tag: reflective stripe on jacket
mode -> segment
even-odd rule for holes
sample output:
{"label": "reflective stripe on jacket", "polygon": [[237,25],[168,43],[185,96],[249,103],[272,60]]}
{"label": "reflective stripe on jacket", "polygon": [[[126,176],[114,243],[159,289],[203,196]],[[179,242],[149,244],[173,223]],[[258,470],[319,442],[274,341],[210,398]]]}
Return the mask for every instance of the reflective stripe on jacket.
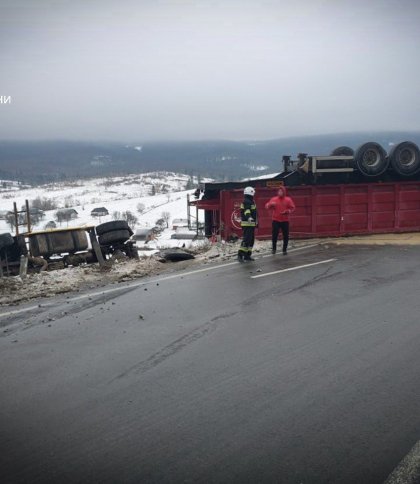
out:
{"label": "reflective stripe on jacket", "polygon": [[[241,205],[241,227],[255,227],[257,223],[257,210],[256,205],[252,196],[245,195],[244,200]],[[251,217],[252,221],[248,221]]]}

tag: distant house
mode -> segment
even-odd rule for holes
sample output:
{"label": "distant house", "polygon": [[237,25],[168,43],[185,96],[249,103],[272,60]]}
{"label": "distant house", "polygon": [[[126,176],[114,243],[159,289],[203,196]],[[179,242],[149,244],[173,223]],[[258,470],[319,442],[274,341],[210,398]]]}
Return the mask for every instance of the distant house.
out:
{"label": "distant house", "polygon": [[100,217],[109,215],[109,214],[108,210],[104,207],[96,207],[98,208],[94,208],[91,212],[91,216],[94,217]]}
{"label": "distant house", "polygon": [[8,216],[9,215],[13,213],[13,212],[6,210],[0,210],[0,220],[5,220]]}
{"label": "distant house", "polygon": [[72,219],[76,219],[78,217],[78,213],[75,209],[69,208],[67,209],[61,209],[57,211],[55,215],[58,222],[72,220]]}
{"label": "distant house", "polygon": [[186,219],[177,218],[179,219],[174,219],[172,222],[172,229],[175,230],[176,230],[181,227],[188,227],[188,220]]}
{"label": "distant house", "polygon": [[32,207],[29,209],[30,215],[34,216],[43,217],[44,215],[44,211],[36,207]]}

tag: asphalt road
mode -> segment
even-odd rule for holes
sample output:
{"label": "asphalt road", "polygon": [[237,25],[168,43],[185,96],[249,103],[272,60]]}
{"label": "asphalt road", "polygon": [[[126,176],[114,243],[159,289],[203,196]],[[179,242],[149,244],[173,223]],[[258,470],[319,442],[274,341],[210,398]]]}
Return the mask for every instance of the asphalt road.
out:
{"label": "asphalt road", "polygon": [[162,276],[98,295],[61,297],[44,306],[1,318],[8,331],[0,337],[1,410],[0,482],[4,483],[309,483],[381,483],[420,437],[420,249],[415,247],[316,247],[281,255],[261,258],[254,263],[204,267],[198,272]]}

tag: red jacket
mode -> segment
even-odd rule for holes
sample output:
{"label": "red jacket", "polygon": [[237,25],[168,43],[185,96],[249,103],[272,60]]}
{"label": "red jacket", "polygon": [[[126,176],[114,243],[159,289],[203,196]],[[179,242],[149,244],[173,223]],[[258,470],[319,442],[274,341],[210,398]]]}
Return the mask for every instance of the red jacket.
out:
{"label": "red jacket", "polygon": [[265,206],[266,209],[272,211],[272,220],[275,221],[282,222],[289,221],[289,214],[295,210],[295,205],[292,199],[287,196],[286,188],[282,186],[284,196],[280,197],[278,195],[270,199],[270,200]]}

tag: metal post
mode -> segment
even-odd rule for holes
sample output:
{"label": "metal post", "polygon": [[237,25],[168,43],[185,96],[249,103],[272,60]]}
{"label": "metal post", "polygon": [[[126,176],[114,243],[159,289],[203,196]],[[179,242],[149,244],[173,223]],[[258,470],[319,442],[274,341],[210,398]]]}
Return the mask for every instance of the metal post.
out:
{"label": "metal post", "polygon": [[31,231],[31,227],[30,212],[29,204],[28,200],[25,200],[26,211],[27,229],[28,233],[32,232]]}
{"label": "metal post", "polygon": [[198,206],[196,203],[196,229],[197,239],[199,235],[199,217]]}
{"label": "metal post", "polygon": [[13,202],[14,209],[15,227],[16,236],[20,235],[19,234],[19,230],[18,225],[19,227],[18,218],[18,214],[16,202]]}
{"label": "metal post", "polygon": [[187,213],[188,225],[188,229],[190,230],[192,229],[191,222],[190,205],[190,194],[187,194]]}

